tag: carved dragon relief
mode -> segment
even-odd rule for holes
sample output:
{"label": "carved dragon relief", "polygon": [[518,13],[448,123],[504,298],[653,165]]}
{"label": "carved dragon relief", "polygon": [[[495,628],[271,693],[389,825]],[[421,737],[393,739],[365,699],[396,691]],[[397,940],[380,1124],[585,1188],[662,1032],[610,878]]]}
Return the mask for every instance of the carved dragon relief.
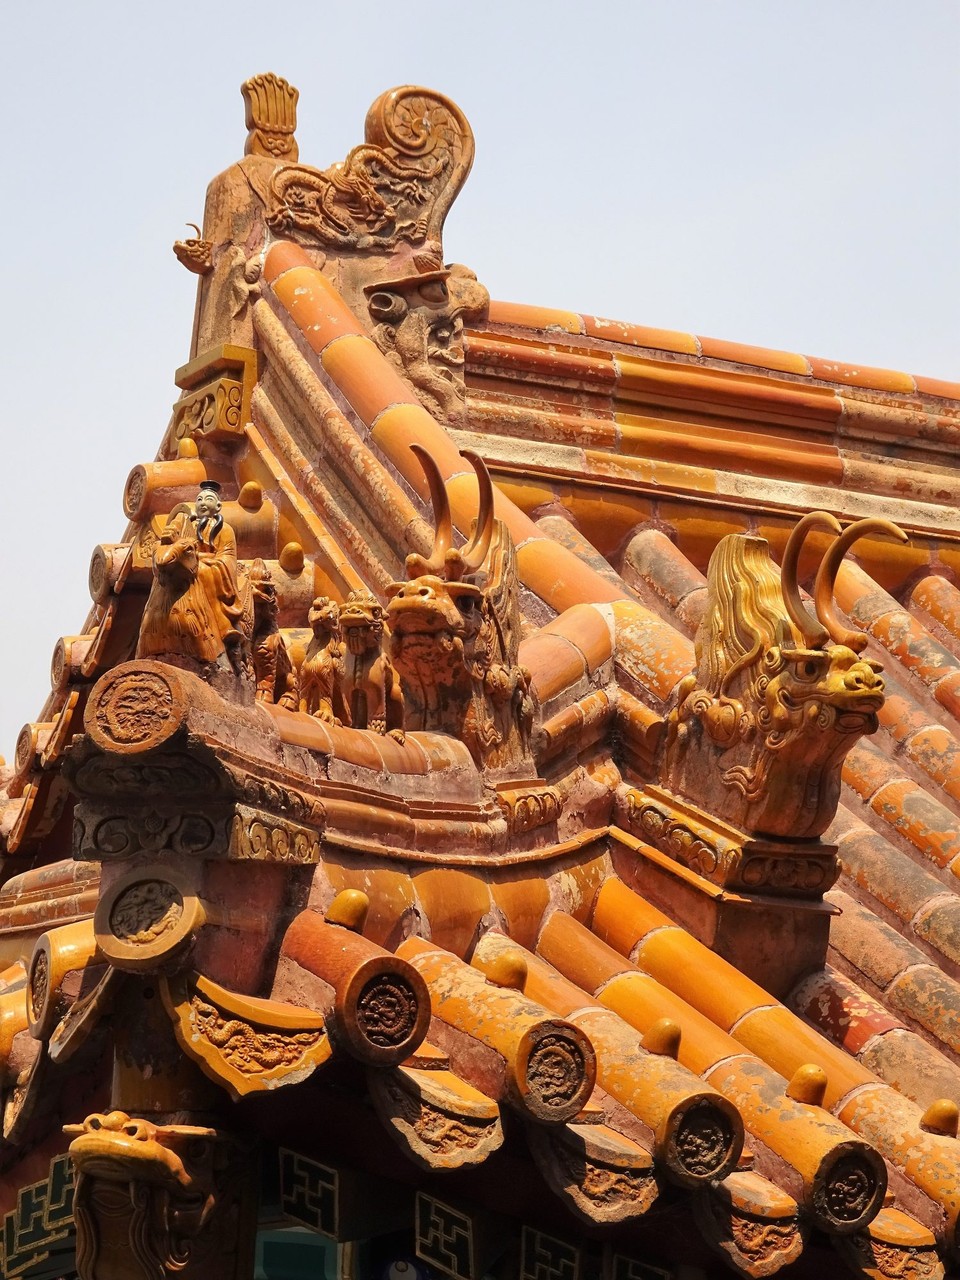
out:
{"label": "carved dragon relief", "polygon": [[469,543],[461,549],[454,547],[451,513],[443,479],[433,458],[422,447],[412,444],[429,484],[436,525],[434,545],[428,558],[412,553],[405,562],[410,581],[393,585],[387,614],[392,633],[391,654],[403,686],[406,728],[451,734],[465,743],[479,768],[519,771],[531,767],[530,734],[535,708],[529,672],[517,663],[520,635],[519,591],[513,542],[504,524],[495,518],[492,481],[480,456],[465,451],[478,476],[480,500],[476,529]]}
{"label": "carved dragon relief", "polygon": [[445,215],[472,166],[474,147],[472,130],[459,108],[446,97],[415,86],[403,86],[379,96],[367,114],[364,143],[352,149],[346,159],[322,171],[305,165],[282,165],[271,176],[266,194],[266,220],[272,231],[340,248],[388,249],[403,241],[416,245],[439,240]]}
{"label": "carved dragon relief", "polygon": [[[801,520],[790,535],[779,576],[763,539],[743,534],[729,535],[718,544],[708,567],[708,605],[695,640],[697,667],[679,686],[676,708],[668,716],[659,781],[672,792],[691,797],[717,817],[747,832],[768,836],[811,839],[820,836],[835,816],[843,760],[859,738],[876,730],[884,691],[880,664],[861,656],[869,638],[842,626],[833,602],[834,584],[843,556],[860,537],[883,535],[905,541],[907,536],[888,520],[862,519],[844,530],[828,513],[815,512]],[[796,578],[802,542],[815,527],[835,535],[819,566],[814,592],[816,619],[803,604]]]}

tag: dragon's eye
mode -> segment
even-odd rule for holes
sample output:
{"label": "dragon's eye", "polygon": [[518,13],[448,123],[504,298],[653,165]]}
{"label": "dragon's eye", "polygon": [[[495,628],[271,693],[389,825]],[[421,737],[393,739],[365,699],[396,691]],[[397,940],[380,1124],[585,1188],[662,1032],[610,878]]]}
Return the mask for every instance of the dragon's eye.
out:
{"label": "dragon's eye", "polygon": [[822,667],[822,663],[816,659],[812,658],[806,658],[796,662],[795,667],[795,672],[798,679],[807,681],[815,679],[820,674]]}

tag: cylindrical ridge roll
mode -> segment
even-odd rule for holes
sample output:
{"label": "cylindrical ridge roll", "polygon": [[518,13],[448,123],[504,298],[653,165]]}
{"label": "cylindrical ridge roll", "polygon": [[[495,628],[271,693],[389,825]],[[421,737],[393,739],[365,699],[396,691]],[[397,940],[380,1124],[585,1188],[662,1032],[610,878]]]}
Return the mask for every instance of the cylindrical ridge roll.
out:
{"label": "cylindrical ridge roll", "polygon": [[318,912],[309,909],[300,913],[289,926],[282,945],[282,954],[319,978],[332,989],[331,1006],[323,1011],[331,1014],[331,1035],[360,1060],[379,1065],[397,1065],[412,1054],[425,1039],[430,1019],[430,996],[423,978],[411,964],[347,928],[326,922]]}

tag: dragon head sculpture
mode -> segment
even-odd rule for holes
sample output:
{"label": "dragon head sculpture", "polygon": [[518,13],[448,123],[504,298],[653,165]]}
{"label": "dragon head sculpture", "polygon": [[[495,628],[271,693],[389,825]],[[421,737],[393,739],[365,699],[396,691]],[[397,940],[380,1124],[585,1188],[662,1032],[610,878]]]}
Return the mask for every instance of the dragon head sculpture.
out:
{"label": "dragon head sculpture", "polygon": [[69,1150],[77,1172],[74,1212],[87,1244],[76,1260],[80,1275],[124,1275],[143,1280],[174,1274],[189,1280],[208,1274],[213,1259],[237,1254],[238,1217],[243,1196],[248,1194],[235,1170],[241,1167],[235,1143],[216,1129],[180,1125],[160,1125],[115,1111],[89,1116],[82,1124],[65,1126],[65,1132],[73,1138]]}
{"label": "dragon head sculpture", "polygon": [[[816,511],[800,521],[789,538],[779,576],[764,539],[742,534],[729,535],[717,545],[708,568],[708,605],[695,639],[697,669],[680,683],[677,705],[668,718],[661,780],[669,789],[692,797],[723,819],[750,833],[790,839],[818,838],[833,819],[838,801],[842,761],[861,736],[875,732],[885,690],[879,664],[862,656],[869,637],[843,627],[832,596],[842,557],[861,536],[879,535],[906,541],[906,535],[889,521],[866,518],[843,530],[832,515]],[[797,581],[798,560],[805,538],[816,527],[835,535],[818,568],[814,590],[815,618],[804,605]]]}
{"label": "dragon head sculpture", "polygon": [[433,458],[421,446],[411,444],[428,480],[435,517],[435,542],[429,556],[409,555],[406,564],[409,581],[393,584],[388,610],[392,657],[403,687],[407,728],[448,733],[463,740],[480,768],[516,768],[529,756],[529,734],[534,710],[528,672],[517,663],[520,634],[519,590],[513,543],[505,526],[495,518],[492,481],[481,457],[469,451],[464,453],[476,472],[479,486],[479,512],[475,530],[467,546],[455,548],[449,503],[442,476]]}

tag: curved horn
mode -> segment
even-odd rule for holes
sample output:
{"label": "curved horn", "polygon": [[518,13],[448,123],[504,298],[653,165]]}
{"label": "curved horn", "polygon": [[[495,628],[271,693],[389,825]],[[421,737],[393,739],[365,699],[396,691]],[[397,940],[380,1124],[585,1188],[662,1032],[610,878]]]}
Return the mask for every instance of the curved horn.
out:
{"label": "curved horn", "polygon": [[444,482],[437,463],[429,452],[418,443],[411,443],[409,447],[418,459],[428,484],[434,515],[435,531],[434,544],[429,556],[421,561],[422,567],[420,572],[442,574],[446,560],[446,555],[453,543],[453,530],[449,502]]}
{"label": "curved horn", "polygon": [[477,475],[479,492],[479,508],[476,528],[472,539],[460,552],[465,572],[476,572],[484,562],[488,553],[494,530],[494,502],[492,482],[484,460],[472,450],[463,450],[462,455],[469,460]]}
{"label": "curved horn", "polygon": [[833,594],[837,575],[844,555],[860,538],[869,535],[884,535],[903,543],[909,541],[905,532],[890,521],[879,518],[866,518],[851,524],[828,549],[818,570],[814,590],[814,597],[817,616],[829,632],[831,639],[859,653],[866,647],[869,638],[865,633],[848,630],[837,617]]}
{"label": "curved horn", "polygon": [[801,598],[797,576],[800,553],[807,535],[815,528],[821,528],[836,535],[841,535],[841,526],[834,516],[824,511],[815,511],[803,517],[791,531],[782,560],[781,569],[781,584],[785,607],[790,618],[800,633],[804,643],[809,648],[820,648],[829,640],[829,633],[808,611]]}
{"label": "curved horn", "polygon": [[202,238],[202,233],[200,228],[195,224],[191,222],[187,222],[185,225],[192,228],[196,232],[196,236],[198,239]]}

